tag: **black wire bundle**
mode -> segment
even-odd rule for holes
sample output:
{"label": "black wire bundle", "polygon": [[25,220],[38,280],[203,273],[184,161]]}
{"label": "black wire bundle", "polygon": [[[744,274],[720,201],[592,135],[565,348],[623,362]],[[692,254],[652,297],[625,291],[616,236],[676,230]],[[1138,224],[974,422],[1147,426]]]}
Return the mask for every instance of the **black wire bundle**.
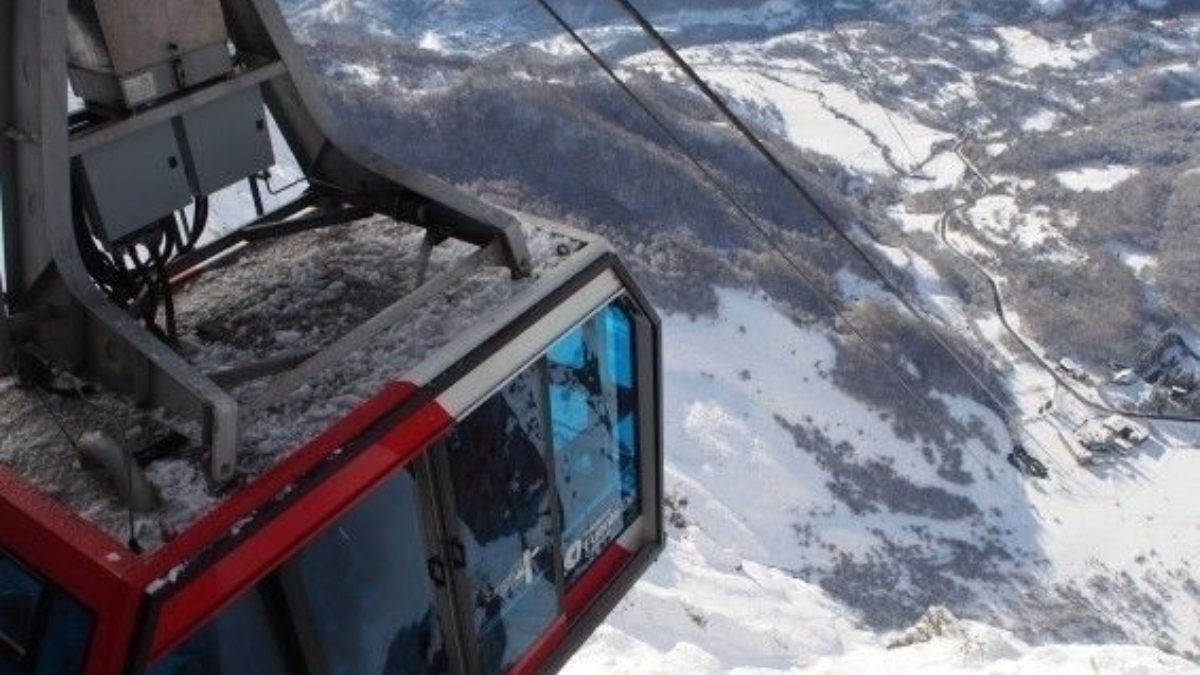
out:
{"label": "black wire bundle", "polygon": [[[166,341],[174,341],[177,335],[176,320],[168,270],[169,261],[195,249],[207,226],[209,214],[208,198],[202,196],[195,199],[190,220],[184,212],[172,214],[121,240],[108,243],[98,236],[83,200],[74,199],[74,220],[76,240],[86,271],[113,302],[141,319],[147,328]],[[164,309],[165,329],[158,324],[159,305]]]}

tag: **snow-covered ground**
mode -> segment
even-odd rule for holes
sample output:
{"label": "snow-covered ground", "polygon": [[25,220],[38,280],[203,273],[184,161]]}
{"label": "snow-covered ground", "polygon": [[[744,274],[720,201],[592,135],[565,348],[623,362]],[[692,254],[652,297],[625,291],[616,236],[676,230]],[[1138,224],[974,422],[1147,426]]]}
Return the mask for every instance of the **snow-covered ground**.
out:
{"label": "snow-covered ground", "polygon": [[1109,190],[1139,173],[1135,168],[1122,166],[1110,166],[1103,167],[1090,167],[1062,172],[1057,175],[1058,182],[1069,189],[1077,191],[1102,191]]}
{"label": "snow-covered ground", "polygon": [[1007,55],[1016,66],[1026,69],[1042,67],[1055,68],[1072,68],[1094,57],[1096,53],[1089,36],[1065,43],[1045,39],[1025,29],[1013,26],[1000,26],[994,31],[1004,42]]}
{"label": "snow-covered ground", "polygon": [[[779,54],[816,45],[840,58],[851,58],[820,32],[807,31],[800,33],[791,33],[758,42],[731,42],[682,50],[682,55],[711,84],[742,106],[770,108],[780,116],[782,127],[774,130],[799,147],[835,158],[846,167],[864,173],[884,174],[911,169],[931,155],[933,144],[953,138],[953,134],[930,128],[902,114],[889,110],[842,84],[823,76],[817,66],[803,59],[786,57]],[[661,53],[649,52],[623,61],[626,68],[655,73],[667,79],[681,78]],[[772,55],[764,60],[763,53]]]}

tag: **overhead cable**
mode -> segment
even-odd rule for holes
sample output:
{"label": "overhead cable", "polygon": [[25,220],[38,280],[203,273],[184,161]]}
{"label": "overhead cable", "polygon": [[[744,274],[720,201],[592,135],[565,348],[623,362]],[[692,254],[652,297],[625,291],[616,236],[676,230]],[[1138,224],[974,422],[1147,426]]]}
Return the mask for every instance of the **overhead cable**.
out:
{"label": "overhead cable", "polygon": [[[668,138],[679,153],[701,172],[704,177],[751,227],[761,235],[771,249],[781,256],[785,263],[817,296],[825,307],[860,341],[869,348],[873,343],[839,306],[838,300],[822,288],[820,283],[804,270],[747,208],[714,173],[694,156],[671,126],[605,62],[547,0],[535,0],[632,101],[643,111]],[[916,402],[930,421],[938,419],[929,402],[915,391],[895,365],[886,361],[878,350],[868,349],[867,354],[887,371],[902,387],[910,399]],[[964,449],[984,468],[990,466],[970,446],[964,445]],[[997,485],[1019,504],[1025,502],[1004,485]]]}
{"label": "overhead cable", "polygon": [[[912,302],[868,252],[810,192],[784,163],[710,86],[630,0],[614,0],[657,45],[660,49],[689,79],[722,114],[813,210],[824,224],[852,248],[884,286],[886,290],[920,322],[930,328],[929,334],[968,376],[983,393],[1006,415],[1011,415],[1012,406],[998,396],[976,371],[932,326],[931,320]],[[1038,440],[1030,437],[1039,446]]]}

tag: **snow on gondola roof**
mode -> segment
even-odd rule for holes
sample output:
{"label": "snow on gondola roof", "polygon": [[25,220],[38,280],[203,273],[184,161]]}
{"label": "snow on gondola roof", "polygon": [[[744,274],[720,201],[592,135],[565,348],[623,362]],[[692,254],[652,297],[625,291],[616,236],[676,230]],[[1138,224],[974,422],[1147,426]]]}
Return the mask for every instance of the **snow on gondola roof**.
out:
{"label": "snow on gondola roof", "polygon": [[[179,289],[176,300],[180,323],[180,352],[201,371],[211,373],[256,359],[321,350],[417,287],[418,258],[424,231],[383,218],[351,226],[312,231],[263,244],[214,267]],[[215,492],[208,482],[198,428],[169,419],[163,410],[139,410],[113,395],[81,388],[64,396],[21,388],[13,378],[0,378],[0,465],[18,474],[84,519],[121,542],[129,541],[131,516],[138,544],[150,552],[213,510],[237,488]],[[586,250],[593,237],[522,215],[534,270],[528,278],[513,280],[506,266],[488,261],[461,277],[289,394],[277,405],[245,415],[237,469],[241,484],[264,473],[392,382],[402,381],[425,361],[460,340],[482,335],[500,307],[518,301],[559,265]],[[132,516],[103,472],[82,467],[75,445],[84,432],[101,429],[137,451],[172,429],[189,437],[189,449],[149,462],[144,471],[162,500],[155,512]],[[428,277],[459,267],[477,248],[449,240],[433,250]],[[233,388],[233,395],[244,405],[272,382],[267,378]]]}

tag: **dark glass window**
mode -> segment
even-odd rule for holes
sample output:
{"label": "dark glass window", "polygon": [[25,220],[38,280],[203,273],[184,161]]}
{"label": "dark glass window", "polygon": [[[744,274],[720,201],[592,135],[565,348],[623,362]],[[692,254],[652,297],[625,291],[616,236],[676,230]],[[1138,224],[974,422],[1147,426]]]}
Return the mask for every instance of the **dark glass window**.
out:
{"label": "dark glass window", "polygon": [[42,584],[7,557],[0,556],[0,644],[10,659],[20,659],[30,649],[34,618],[42,594]]}
{"label": "dark glass window", "polygon": [[311,620],[311,635],[304,635],[305,649],[319,672],[329,675],[434,675],[446,672],[446,654],[434,602],[434,590],[426,570],[427,554],[421,525],[416,484],[409,474],[401,471],[308,546],[284,569],[290,596],[300,615]]}
{"label": "dark glass window", "polygon": [[54,592],[50,598],[49,619],[46,624],[45,632],[40,645],[37,666],[35,670],[36,675],[76,675],[83,672],[92,625],[91,615],[82,607],[69,597],[59,592]]}
{"label": "dark glass window", "polygon": [[265,606],[260,593],[255,589],[243,596],[202,629],[148,670],[146,675],[286,675],[283,657],[272,633]]}
{"label": "dark glass window", "polygon": [[7,556],[0,554],[0,675],[77,675],[82,672],[93,623],[92,617],[79,603],[52,586],[47,584]]}
{"label": "dark glass window", "polygon": [[549,495],[549,474],[545,454],[544,384],[538,368],[525,371],[466,418],[448,442],[448,455],[466,558],[479,643],[479,655],[485,675],[494,675],[509,668],[549,626],[558,614],[558,596],[553,562],[552,523]]}
{"label": "dark glass window", "polygon": [[634,394],[633,330],[630,315],[618,304],[612,305],[559,341],[548,354],[549,400],[557,485],[563,516],[562,538],[564,567],[568,584],[576,581],[589,566],[640,514],[636,432],[636,402]]}

